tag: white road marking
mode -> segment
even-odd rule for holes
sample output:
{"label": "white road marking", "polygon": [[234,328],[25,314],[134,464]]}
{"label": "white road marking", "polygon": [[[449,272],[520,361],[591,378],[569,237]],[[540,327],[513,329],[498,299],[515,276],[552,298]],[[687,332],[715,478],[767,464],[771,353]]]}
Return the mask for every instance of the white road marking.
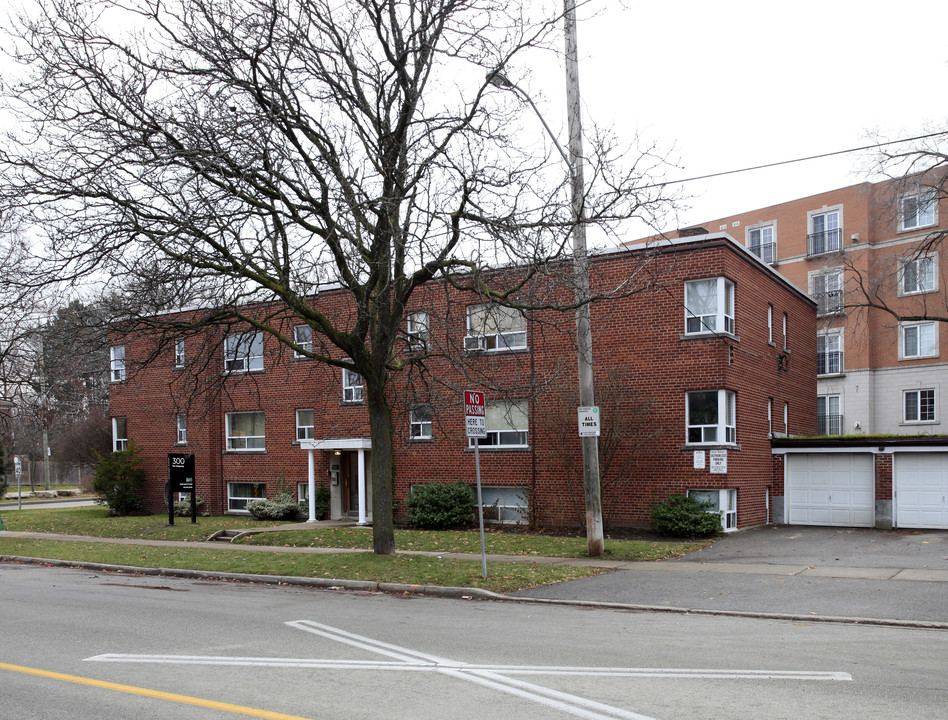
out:
{"label": "white road marking", "polygon": [[293,658],[227,657],[185,655],[105,654],[89,657],[86,661],[128,663],[143,663],[292,668],[413,672],[434,672],[510,694],[588,720],[656,720],[647,716],[607,705],[579,696],[558,691],[511,677],[524,675],[635,678],[800,680],[805,681],[852,681],[852,676],[844,672],[726,669],[644,668],[560,666],[493,665],[465,663],[401,647],[312,621],[300,620],[285,623],[291,627],[392,659],[387,661]]}

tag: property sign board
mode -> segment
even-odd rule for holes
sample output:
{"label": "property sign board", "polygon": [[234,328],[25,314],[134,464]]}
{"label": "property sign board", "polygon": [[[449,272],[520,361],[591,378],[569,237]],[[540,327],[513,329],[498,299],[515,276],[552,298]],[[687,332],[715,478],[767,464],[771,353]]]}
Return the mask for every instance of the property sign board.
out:
{"label": "property sign board", "polygon": [[192,523],[196,523],[196,510],[197,506],[194,482],[195,472],[194,454],[180,454],[168,453],[168,473],[167,500],[169,511],[169,525],[174,525],[174,504],[177,494],[181,492],[190,493],[191,507],[191,517]]}
{"label": "property sign board", "polygon": [[599,406],[580,406],[578,409],[578,429],[580,437],[599,437],[601,428]]}
{"label": "property sign board", "polygon": [[716,450],[710,450],[710,472],[713,474],[727,474],[727,462],[728,458],[726,449],[718,449]]}
{"label": "property sign board", "polygon": [[465,391],[464,395],[465,411],[466,436],[471,438],[487,437],[486,424],[486,399],[484,393],[480,391]]}

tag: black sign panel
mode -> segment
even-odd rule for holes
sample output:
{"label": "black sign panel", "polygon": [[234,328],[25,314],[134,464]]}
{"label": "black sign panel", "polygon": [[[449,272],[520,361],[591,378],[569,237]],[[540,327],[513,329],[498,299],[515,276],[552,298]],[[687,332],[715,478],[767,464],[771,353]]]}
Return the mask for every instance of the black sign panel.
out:
{"label": "black sign panel", "polygon": [[193,454],[180,454],[168,453],[168,480],[167,499],[169,511],[169,525],[174,525],[174,500],[178,493],[185,492],[190,493],[191,507],[191,522],[196,524],[196,498],[194,478],[195,474],[195,463]]}

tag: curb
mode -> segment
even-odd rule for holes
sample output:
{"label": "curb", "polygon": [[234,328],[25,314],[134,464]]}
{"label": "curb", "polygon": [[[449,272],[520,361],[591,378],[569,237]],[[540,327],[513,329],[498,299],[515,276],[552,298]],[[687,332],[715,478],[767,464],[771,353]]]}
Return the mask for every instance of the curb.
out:
{"label": "curb", "polygon": [[286,585],[323,589],[359,592],[377,592],[403,595],[408,594],[451,599],[474,599],[540,605],[549,605],[609,609],[624,611],[734,617],[810,623],[823,623],[948,631],[948,623],[943,622],[836,616],[803,615],[782,613],[681,608],[608,602],[533,598],[506,595],[476,588],[451,587],[337,579],[247,574],[163,568],[149,568],[18,556],[0,555],[0,563],[28,564],[160,577],[164,576],[210,580],[216,579],[257,584]]}

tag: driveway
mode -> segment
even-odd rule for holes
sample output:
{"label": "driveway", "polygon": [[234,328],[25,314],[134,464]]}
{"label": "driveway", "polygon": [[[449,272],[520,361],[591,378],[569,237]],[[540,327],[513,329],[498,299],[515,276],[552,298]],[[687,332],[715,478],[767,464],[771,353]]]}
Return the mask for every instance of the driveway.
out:
{"label": "driveway", "polygon": [[804,617],[823,617],[948,624],[948,532],[900,531],[775,525],[728,534],[709,547],[674,560],[652,563],[632,563],[622,570],[590,578],[555,584],[514,593],[519,596],[564,600],[626,604],[644,607],[686,609]]}

